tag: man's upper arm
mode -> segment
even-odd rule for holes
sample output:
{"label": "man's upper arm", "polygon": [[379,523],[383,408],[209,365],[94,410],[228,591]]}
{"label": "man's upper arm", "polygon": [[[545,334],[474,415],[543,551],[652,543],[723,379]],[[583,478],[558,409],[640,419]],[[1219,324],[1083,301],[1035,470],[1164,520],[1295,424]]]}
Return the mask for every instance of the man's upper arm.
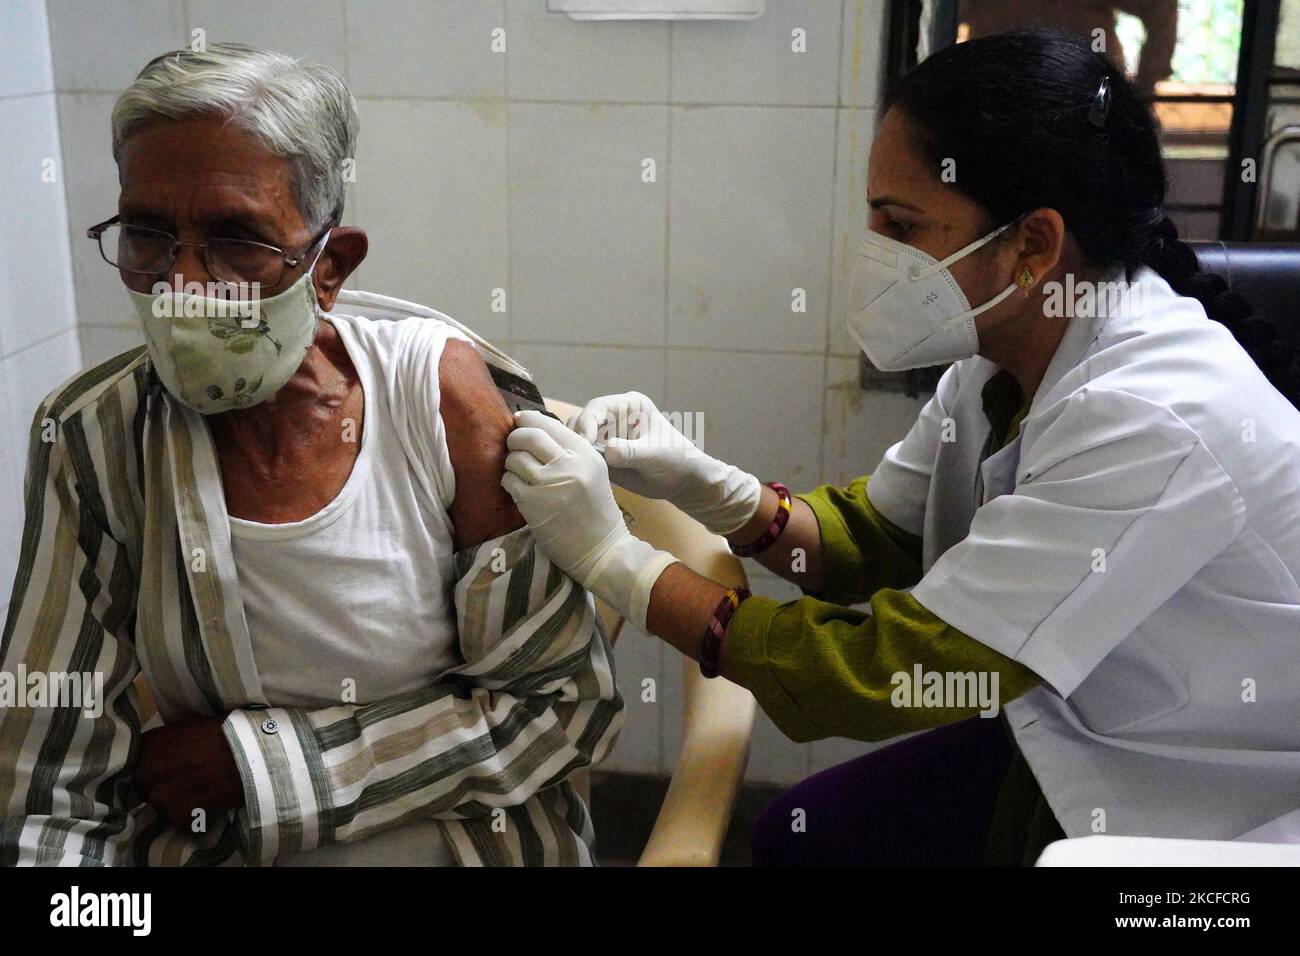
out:
{"label": "man's upper arm", "polygon": [[445,344],[439,361],[440,411],[445,427],[448,451],[455,478],[455,496],[449,510],[454,529],[455,548],[461,550],[521,527],[525,522],[513,500],[501,485],[507,451],[506,438],[513,425],[513,418],[490,375],[488,368],[471,343],[462,339],[449,339]]}
{"label": "man's upper arm", "polygon": [[55,695],[43,706],[14,708],[0,720],[0,865],[110,865],[116,862],[118,839],[128,824],[120,775],[135,754],[139,723],[134,682],[139,666],[128,632],[128,609],[134,607],[136,585],[126,547],[108,532],[82,497],[88,490],[102,501],[119,502],[128,489],[92,479],[82,483],[72,463],[80,460],[95,477],[109,475],[108,454],[83,421],[59,420],[57,442],[38,440],[61,397],[57,392],[46,398],[34,417],[27,474],[22,561],[0,644],[0,670],[48,673],[53,666],[104,678],[96,699]]}

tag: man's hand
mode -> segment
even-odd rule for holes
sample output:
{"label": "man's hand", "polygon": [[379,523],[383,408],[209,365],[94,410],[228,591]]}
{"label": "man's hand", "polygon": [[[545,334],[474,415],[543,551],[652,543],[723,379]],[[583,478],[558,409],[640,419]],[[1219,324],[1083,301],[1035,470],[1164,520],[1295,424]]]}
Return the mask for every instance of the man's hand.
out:
{"label": "man's hand", "polygon": [[244,788],[232,753],[222,731],[223,717],[211,717],[165,725],[142,734],[134,776],[135,788],[142,798],[178,827],[189,830],[194,822],[193,811],[200,808],[210,814],[238,808],[244,805]]}

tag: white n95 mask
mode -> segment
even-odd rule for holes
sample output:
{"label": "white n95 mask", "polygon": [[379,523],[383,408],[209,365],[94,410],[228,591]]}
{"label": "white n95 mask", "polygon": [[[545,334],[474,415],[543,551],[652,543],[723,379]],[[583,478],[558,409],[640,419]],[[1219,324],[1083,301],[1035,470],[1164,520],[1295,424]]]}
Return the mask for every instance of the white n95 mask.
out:
{"label": "white n95 mask", "polygon": [[142,324],[149,354],[164,386],[174,398],[204,415],[253,406],[271,397],[284,386],[301,365],[315,337],[318,319],[316,291],[311,276],[324,246],[323,242],[310,267],[289,288],[274,296],[251,301],[235,301],[171,290],[158,294],[128,291]]}
{"label": "white n95 mask", "polygon": [[1014,223],[1015,219],[939,261],[917,248],[868,230],[864,234],[854,268],[846,327],[875,366],[884,371],[898,371],[956,361],[975,355],[979,347],[975,317],[1003,301],[1017,288],[1014,282],[988,302],[974,309],[947,267],[987,243]]}

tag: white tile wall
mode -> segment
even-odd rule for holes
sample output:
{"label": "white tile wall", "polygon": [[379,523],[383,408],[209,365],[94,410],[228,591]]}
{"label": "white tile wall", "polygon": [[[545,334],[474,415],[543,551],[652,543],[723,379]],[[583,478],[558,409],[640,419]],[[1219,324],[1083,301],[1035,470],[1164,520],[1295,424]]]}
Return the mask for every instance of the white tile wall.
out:
{"label": "white tile wall", "polygon": [[13,96],[54,91],[54,87],[47,18],[44,0],[12,0],[0,6],[0,48],[4,54],[0,61],[0,95]]}
{"label": "white tile wall", "polygon": [[[20,437],[19,418],[10,407],[9,390],[7,386],[0,389],[0,414],[4,429],[0,433],[0,604],[8,605],[18,558],[23,522],[23,498],[22,494],[24,467],[22,451],[25,446]],[[0,363],[0,371],[4,370]]]}
{"label": "white tile wall", "polygon": [[663,22],[576,22],[563,15],[546,13],[546,0],[506,0],[508,95],[515,100],[556,100],[590,102],[666,103],[669,85],[668,64],[670,25]]}
{"label": "white tile wall", "polygon": [[123,352],[144,344],[143,336],[136,325],[97,326],[84,325],[80,329],[80,343],[83,365],[88,368],[105,361]]}
{"label": "white tile wall", "polygon": [[873,472],[886,449],[904,435],[919,413],[928,395],[913,399],[899,393],[863,392],[858,385],[858,359],[829,356],[826,361],[827,380],[822,418],[823,434],[822,482],[846,485],[856,477]]}
{"label": "white tile wall", "polygon": [[[40,400],[79,372],[82,368],[77,329],[67,329],[28,348],[5,357],[3,378],[10,412],[4,443],[7,448],[21,448],[25,456],[29,430]],[[25,459],[21,466],[25,472]]]}
{"label": "white tile wall", "polygon": [[671,62],[671,90],[674,103],[803,105],[836,106],[841,50],[840,33],[843,5],[837,0],[806,0],[800,3],[769,2],[763,16],[754,20],[733,22],[674,23]]}
{"label": "white tile wall", "polygon": [[[634,349],[576,345],[546,345],[534,343],[520,343],[510,353],[529,369],[544,396],[582,405],[592,398],[621,391],[636,390],[646,395],[660,407],[668,407],[665,396],[667,356],[663,350],[640,348]],[[636,368],[635,376],[629,377],[630,368]]]}
{"label": "white tile wall", "polygon": [[67,233],[75,285],[77,318],[83,326],[134,326],[136,319],[118,275],[101,257],[96,243],[86,237],[86,229],[116,214],[118,190],[117,170],[111,154],[110,114],[116,95],[108,93],[59,93],[58,101],[68,215]]}
{"label": "white tile wall", "polygon": [[702,449],[708,454],[758,475],[763,480],[780,479],[794,490],[817,484],[819,475],[824,358],[820,356],[753,352],[671,349],[668,354],[667,411],[680,411],[683,415],[699,413],[703,420]]}
{"label": "white tile wall", "polygon": [[493,30],[505,26],[503,0],[388,0],[378,12],[373,0],[345,0],[349,79],[355,97],[491,98],[504,96],[506,56],[492,50]]}
{"label": "white tile wall", "polygon": [[586,343],[638,346],[661,345],[664,337],[665,247],[668,184],[664,175],[668,146],[667,106],[582,105],[517,103],[511,106],[510,151],[511,338],[516,342]]}
{"label": "white tile wall", "polygon": [[840,105],[873,108],[876,104],[880,90],[880,76],[884,59],[887,0],[845,0],[842,22],[839,99]]}
{"label": "white tile wall", "polygon": [[119,91],[125,88],[144,65],[158,55],[191,45],[185,23],[184,4],[175,0],[102,0],[91,7],[82,0],[47,0],[53,66],[56,87],[60,91]]}
{"label": "white tile wall", "polygon": [[[764,18],[740,23],[592,23],[545,13],[545,0],[290,0],[103,0],[90,17],[79,0],[48,0],[49,40],[41,0],[0,5],[6,56],[0,57],[0,111],[33,135],[0,160],[23,183],[35,154],[60,156],[61,189],[25,188],[15,201],[47,254],[29,279],[0,274],[0,351],[4,353],[6,489],[13,486],[16,412],[81,364],[97,362],[141,341],[117,280],[83,232],[116,209],[116,171],[109,152],[108,116],[115,96],[149,58],[189,43],[194,28],[208,38],[261,44],[336,67],[348,78],[360,103],[361,135],[347,221],[363,225],[371,236],[371,254],[351,285],[415,299],[454,314],[530,366],[544,393],[573,401],[635,387],[667,408],[704,414],[706,451],[799,490],[868,473],[920,408],[916,400],[856,391],[856,347],[838,327],[850,254],[865,221],[863,178],[879,89],[884,0],[770,0]],[[610,766],[649,771],[670,769],[679,749],[682,661],[656,639],[628,631],[615,652],[628,709],[627,724]],[[869,746],[851,741],[794,745],[763,717],[755,736],[750,778],[788,783]],[[749,561],[759,592],[793,600],[798,590]],[[44,289],[39,318],[13,319],[12,301]],[[0,494],[0,535],[14,540],[14,496]],[[1,269],[18,241],[8,214],[0,227]],[[490,310],[495,288],[507,290],[507,312]],[[791,50],[794,30],[804,30],[806,53]],[[641,700],[646,678],[656,681],[654,703]],[[791,309],[795,288],[806,294],[806,312]],[[654,182],[642,181],[646,159],[654,160]]]}
{"label": "white tile wall", "polygon": [[[674,723],[666,716],[675,706],[680,713],[681,705],[680,657],[674,653],[669,654],[664,643],[640,629],[625,624],[615,646],[615,675],[625,702],[624,726],[614,750],[602,765],[602,769],[642,772],[668,771],[665,765],[665,736],[680,732],[680,720]],[[672,670],[678,676],[674,682],[664,681],[665,668]]]}
{"label": "white tile wall", "polygon": [[[7,187],[0,241],[0,315],[5,316],[0,333],[0,345],[6,355],[20,352],[53,335],[74,328],[75,322],[71,285],[67,282],[68,262],[63,178],[54,93],[44,93],[0,99],[0,129],[21,130],[22,135],[9,138],[0,158]],[[53,254],[38,255],[35,250],[48,250]]]}
{"label": "white tile wall", "polygon": [[493,289],[507,288],[506,113],[501,101],[363,100],[359,102],[362,133],[358,145],[355,192],[372,245],[354,286],[428,304],[466,323],[494,342],[507,335],[506,314],[492,311]]}
{"label": "white tile wall", "polygon": [[[676,107],[673,111],[670,205],[669,344],[697,347],[743,347],[779,351],[824,351],[827,321],[835,110],[811,107]],[[805,290],[804,311],[795,311],[795,288]]]}
{"label": "white tile wall", "polygon": [[40,399],[80,367],[67,232],[65,169],[61,151],[48,16],[42,0],[15,0],[0,7],[0,128],[7,131],[4,150],[0,150],[0,183],[4,192],[0,223],[0,606],[8,607],[22,528],[22,489],[29,426]]}
{"label": "white tile wall", "polygon": [[[260,0],[185,0],[189,15],[185,20],[184,45],[189,46],[196,30],[203,30],[206,43],[235,42],[267,48],[329,66],[346,75],[347,59],[344,25],[344,0],[277,0],[273,4]],[[382,20],[387,18],[372,15],[374,19]]]}
{"label": "white tile wall", "polygon": [[876,117],[875,109],[844,108],[838,111],[836,137],[835,186],[829,334],[829,350],[832,354],[855,356],[861,353],[859,347],[846,330],[843,319],[847,309],[852,266],[868,221],[868,209],[866,203],[866,170]]}

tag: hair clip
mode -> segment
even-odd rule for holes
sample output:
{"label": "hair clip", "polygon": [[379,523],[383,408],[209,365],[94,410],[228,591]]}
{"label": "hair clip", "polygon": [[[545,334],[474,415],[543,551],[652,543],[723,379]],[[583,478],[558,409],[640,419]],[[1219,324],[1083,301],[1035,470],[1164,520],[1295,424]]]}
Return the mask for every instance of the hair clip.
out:
{"label": "hair clip", "polygon": [[1098,128],[1103,128],[1109,112],[1111,102],[1110,91],[1110,76],[1103,76],[1089,111],[1089,121]]}

